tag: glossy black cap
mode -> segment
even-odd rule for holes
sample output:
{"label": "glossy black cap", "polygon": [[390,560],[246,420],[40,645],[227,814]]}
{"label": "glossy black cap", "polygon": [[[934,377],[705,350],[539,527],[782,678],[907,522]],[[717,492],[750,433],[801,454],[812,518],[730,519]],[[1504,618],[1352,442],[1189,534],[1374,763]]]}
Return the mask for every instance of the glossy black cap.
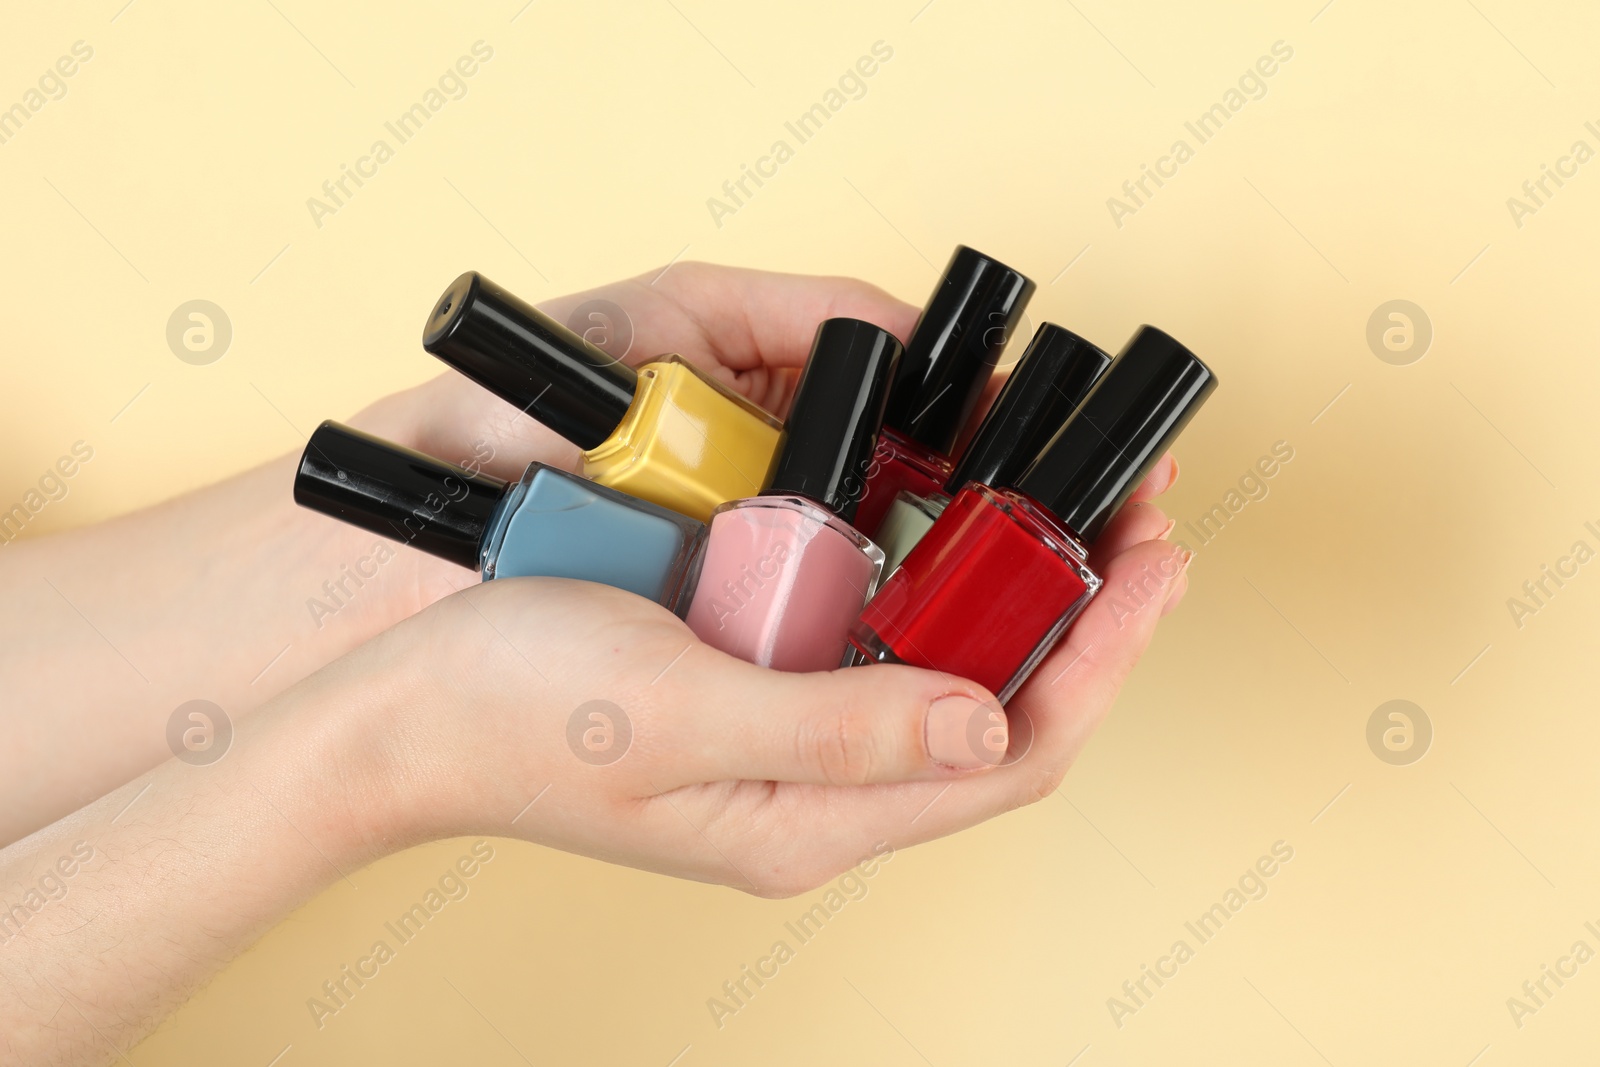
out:
{"label": "glossy black cap", "polygon": [[1009,487],[1079,406],[1111,362],[1111,357],[1092,343],[1062,327],[1047,322],[1040,325],[980,425],[944,488],[951,496],[969,481],[995,487]]}
{"label": "glossy black cap", "polygon": [[434,305],[424,329],[424,349],[583,449],[593,449],[610,436],[625,416],[634,398],[637,372],[473,270],[458,277]]}
{"label": "glossy black cap", "polygon": [[947,455],[957,440],[1024,309],[1036,285],[1024,275],[966,246],[957,247],[921,314],[907,345],[892,387],[884,424],[935,452]]}
{"label": "glossy black cap", "polygon": [[1014,488],[1045,506],[1086,544],[1094,540],[1218,384],[1215,374],[1183,345],[1159,329],[1146,325],[1137,331],[1081,405],[1016,482]]}
{"label": "glossy black cap", "polygon": [[329,420],[322,423],[312,435],[301,458],[294,485],[295,503],[474,570],[480,566],[480,546],[494,509],[505,494],[509,483],[487,474],[471,474],[449,464]]}
{"label": "glossy black cap", "polygon": [[786,437],[776,461],[770,485],[761,495],[798,495],[822,505],[847,522],[852,522],[864,489],[888,396],[890,382],[903,351],[901,343],[885,330],[864,321],[834,317],[818,325],[811,352],[799,378],[786,425]]}

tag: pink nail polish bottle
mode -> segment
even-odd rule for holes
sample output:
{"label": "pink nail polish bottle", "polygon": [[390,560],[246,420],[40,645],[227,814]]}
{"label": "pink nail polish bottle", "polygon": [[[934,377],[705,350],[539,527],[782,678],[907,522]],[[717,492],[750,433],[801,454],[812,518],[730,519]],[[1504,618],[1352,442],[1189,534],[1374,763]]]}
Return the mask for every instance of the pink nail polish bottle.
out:
{"label": "pink nail polish bottle", "polygon": [[768,487],[761,495],[725,503],[713,513],[697,585],[685,621],[704,642],[754,664],[789,671],[821,671],[843,666],[849,655],[848,631],[880,579],[884,554],[850,523],[860,500],[887,399],[889,383],[903,348],[891,334],[867,322],[837,317],[821,323],[797,387],[786,428],[787,434]]}

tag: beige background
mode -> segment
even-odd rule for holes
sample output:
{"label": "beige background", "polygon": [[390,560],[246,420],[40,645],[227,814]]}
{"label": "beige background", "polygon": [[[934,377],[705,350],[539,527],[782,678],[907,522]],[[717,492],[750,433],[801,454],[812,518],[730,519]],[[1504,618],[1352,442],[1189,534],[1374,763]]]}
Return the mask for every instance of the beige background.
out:
{"label": "beige background", "polygon": [[[319,1032],[304,1003],[470,845],[456,840],[397,856],[338,884],[285,922],[130,1054],[134,1063],[560,1062],[721,1064],[1554,1063],[1593,1045],[1600,963],[1590,963],[1519,1029],[1505,1002],[1600,920],[1593,670],[1600,564],[1587,566],[1519,630],[1505,603],[1600,520],[1594,462],[1596,224],[1600,222],[1600,162],[1587,165],[1519,229],[1505,202],[1600,120],[1599,13],[1575,0],[1285,3],[814,3],[790,6],[687,0],[338,6],[298,0],[100,0],[84,5],[14,5],[0,40],[0,106],[9,106],[78,39],[95,55],[0,152],[8,332],[0,410],[0,494],[7,506],[79,438],[97,455],[34,526],[41,533],[119,514],[298,447],[304,430],[437,371],[416,343],[428,302],[466,267],[540,300],[686,257],[799,271],[857,273],[919,303],[953,244],[967,241],[1028,271],[1041,283],[1031,311],[1114,347],[1145,320],[1174,332],[1217,368],[1225,384],[1184,438],[1173,515],[1199,518],[1280,440],[1295,456],[1197,557],[1192,588],[1057,798],[952,839],[900,853],[721,1030],[705,1005],[818,897],[768,903],[503,841],[472,887]],[[495,57],[335,215],[314,226],[305,203],[480,38]],[[747,205],[717,227],[705,203],[880,40],[894,57]],[[1159,956],[1280,839],[1295,858],[1120,1029],[1106,1000]],[[1160,155],[1280,39],[1294,56],[1142,209],[1115,226],[1105,200]],[[221,304],[236,332],[226,357],[208,367],[180,363],[163,339],[168,314],[194,297]],[[1368,750],[1366,721],[1391,698],[1420,705],[1436,733],[1422,761],[1391,767]],[[1368,316],[1397,297],[1425,308],[1436,336],[1420,362],[1382,363],[1365,341]]]}

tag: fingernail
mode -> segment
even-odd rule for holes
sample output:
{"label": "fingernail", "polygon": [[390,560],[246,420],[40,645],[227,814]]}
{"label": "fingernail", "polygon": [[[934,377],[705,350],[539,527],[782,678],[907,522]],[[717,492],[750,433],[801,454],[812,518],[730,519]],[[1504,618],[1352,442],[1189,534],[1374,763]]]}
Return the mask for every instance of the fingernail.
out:
{"label": "fingernail", "polygon": [[1165,617],[1177,607],[1183,598],[1187,588],[1187,580],[1180,572],[1180,577],[1173,582],[1169,593],[1161,608],[1160,617]]}
{"label": "fingernail", "polygon": [[983,709],[987,706],[966,696],[952,695],[935,700],[929,707],[925,721],[925,743],[930,757],[936,763],[962,770],[973,770],[994,765],[998,760],[987,755],[996,749],[1003,756],[1007,739],[1004,713],[986,716]]}
{"label": "fingernail", "polygon": [[1164,462],[1158,462],[1154,469],[1147,475],[1146,482],[1150,494],[1154,496],[1160,495],[1170,490],[1177,480],[1177,467],[1175,459],[1168,455]]}
{"label": "fingernail", "polygon": [[1161,540],[1166,540],[1171,533],[1175,528],[1176,520],[1172,518],[1157,537]]}
{"label": "fingernail", "polygon": [[1163,603],[1161,614],[1162,618],[1176,607],[1187,587],[1186,572],[1194,554],[1192,550],[1185,548],[1179,551],[1175,557],[1178,564],[1177,572],[1170,581],[1168,594]]}

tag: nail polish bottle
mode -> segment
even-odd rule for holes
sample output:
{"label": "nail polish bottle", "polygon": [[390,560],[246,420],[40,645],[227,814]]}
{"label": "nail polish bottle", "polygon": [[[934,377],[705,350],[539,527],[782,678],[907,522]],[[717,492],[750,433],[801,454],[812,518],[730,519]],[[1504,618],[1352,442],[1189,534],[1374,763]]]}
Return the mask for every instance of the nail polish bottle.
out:
{"label": "nail polish bottle", "polygon": [[293,493],[298,504],[466,567],[480,569],[483,579],[536,576],[569,578],[616,586],[655,601],[681,614],[687,607],[685,595],[705,534],[703,523],[536,461],[515,484],[484,473],[469,471],[328,420],[313,433],[301,458]]}
{"label": "nail polish bottle", "polygon": [[1111,357],[1092,343],[1053,323],[1045,322],[1038,328],[941,490],[924,496],[901,490],[879,528],[876,540],[885,555],[885,574],[891,574],[944,510],[953,495],[970,481],[997,487],[1009,486],[1080,404],[1111,362]]}
{"label": "nail polish bottle", "polygon": [[866,607],[851,632],[851,642],[870,660],[907,663],[970,678],[1009,700],[1103,584],[1087,563],[1087,549],[1216,386],[1216,377],[1197,357],[1164,332],[1145,325],[1134,335],[1078,409],[1009,489],[973,483],[963,487]]}
{"label": "nail polish bottle", "polygon": [[890,378],[903,349],[885,330],[855,319],[837,318],[821,323],[795,391],[786,442],[780,452],[770,486],[760,495],[724,504],[713,514],[696,589],[685,621],[704,642],[750,662],[784,671],[818,671],[841,667],[849,655],[847,633],[878,582],[884,557],[877,547],[851,524],[886,402]]}
{"label": "nail polish bottle", "polygon": [[756,494],[766,486],[784,428],[779,420],[675,355],[664,355],[632,369],[474,271],[458,278],[437,302],[425,327],[423,348],[583,449],[583,474],[594,481],[704,521],[720,503]]}
{"label": "nail polish bottle", "polygon": [[894,379],[881,433],[855,524],[873,538],[898,493],[904,489],[923,496],[939,490],[952,473],[951,452],[1035,289],[1034,283],[1024,275],[968,247],[958,245],[915,325]]}

